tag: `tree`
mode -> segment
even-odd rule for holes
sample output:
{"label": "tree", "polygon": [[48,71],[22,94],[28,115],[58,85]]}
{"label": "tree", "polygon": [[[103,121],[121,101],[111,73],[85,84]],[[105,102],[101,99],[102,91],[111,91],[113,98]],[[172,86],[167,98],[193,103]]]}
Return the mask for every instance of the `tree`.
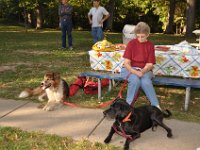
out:
{"label": "tree", "polygon": [[174,33],[173,29],[174,21],[175,10],[176,4],[176,0],[170,0],[169,3],[169,9],[168,18],[168,22],[165,33],[168,34],[173,34]]}
{"label": "tree", "polygon": [[113,29],[113,22],[114,18],[115,6],[115,1],[117,0],[109,0],[108,7],[107,8],[110,14],[110,16],[107,22],[107,29],[112,31]]}
{"label": "tree", "polygon": [[43,26],[44,19],[43,18],[43,5],[41,3],[37,2],[36,5],[35,9],[36,15],[36,29],[41,29]]}
{"label": "tree", "polygon": [[176,6],[174,19],[174,23],[176,26],[176,33],[179,34],[185,33],[185,32],[186,24],[185,26],[186,20],[186,12],[185,14],[186,10],[186,1],[180,0],[176,0]]}
{"label": "tree", "polygon": [[189,38],[193,36],[192,32],[194,29],[195,17],[196,1],[197,0],[187,0],[187,4],[186,17],[186,37]]}
{"label": "tree", "polygon": [[[27,12],[31,12],[34,11],[36,19],[36,26],[35,24],[36,29],[39,29],[43,27],[44,18],[44,14],[43,14],[45,7],[47,7],[49,3],[53,3],[51,2],[53,1],[57,1],[58,0],[53,0],[51,1],[47,0],[19,0],[19,7],[20,7],[24,8]],[[32,15],[29,17],[34,17],[32,12]],[[24,18],[27,17],[28,14],[24,16]],[[32,19],[30,18],[30,20],[34,20]]]}

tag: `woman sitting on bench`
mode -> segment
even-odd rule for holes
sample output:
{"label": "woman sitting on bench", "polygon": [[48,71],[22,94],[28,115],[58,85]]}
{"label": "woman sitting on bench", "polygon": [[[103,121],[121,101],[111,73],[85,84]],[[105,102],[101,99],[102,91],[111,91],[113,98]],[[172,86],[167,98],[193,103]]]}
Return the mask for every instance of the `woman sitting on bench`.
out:
{"label": "woman sitting on bench", "polygon": [[154,44],[146,39],[148,38],[148,37],[150,33],[150,29],[149,25],[143,22],[139,22],[136,26],[134,30],[135,36],[136,34],[136,39],[131,40],[128,44],[126,48],[125,52],[123,56],[125,60],[124,62],[124,66],[121,71],[121,75],[125,80],[128,76],[128,88],[126,101],[131,105],[133,102],[135,96],[136,96],[139,89],[141,87],[145,93],[151,104],[152,105],[157,107],[160,109],[159,103],[151,80],[153,75],[152,70],[154,65],[156,61],[155,59],[155,55]]}

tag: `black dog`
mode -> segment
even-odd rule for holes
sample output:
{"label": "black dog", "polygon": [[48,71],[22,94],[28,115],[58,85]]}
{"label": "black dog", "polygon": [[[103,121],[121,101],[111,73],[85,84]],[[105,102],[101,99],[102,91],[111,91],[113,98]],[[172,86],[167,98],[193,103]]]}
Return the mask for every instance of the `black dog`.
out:
{"label": "black dog", "polygon": [[171,116],[170,110],[166,110],[166,114],[156,107],[152,106],[144,106],[136,108],[134,108],[127,103],[122,99],[118,99],[113,102],[113,103],[108,110],[106,110],[103,112],[105,116],[116,120],[111,128],[110,132],[107,137],[104,141],[105,143],[109,143],[110,142],[112,137],[115,132],[120,133],[126,138],[126,141],[124,146],[124,150],[128,150],[130,142],[137,138],[139,138],[141,133],[146,130],[150,128],[154,131],[154,127],[158,125],[164,128],[167,132],[167,137],[172,137],[172,130],[163,123],[163,118],[166,118]]}

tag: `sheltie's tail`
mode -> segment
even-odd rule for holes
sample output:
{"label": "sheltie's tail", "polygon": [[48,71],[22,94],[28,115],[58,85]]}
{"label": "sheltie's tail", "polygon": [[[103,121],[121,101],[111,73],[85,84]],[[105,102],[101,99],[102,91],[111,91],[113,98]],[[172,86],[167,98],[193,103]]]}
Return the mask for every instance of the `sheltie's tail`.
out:
{"label": "sheltie's tail", "polygon": [[23,91],[20,93],[18,97],[21,98],[25,98],[33,96],[38,96],[44,93],[45,91],[40,87],[38,87],[34,89],[30,88],[27,88]]}

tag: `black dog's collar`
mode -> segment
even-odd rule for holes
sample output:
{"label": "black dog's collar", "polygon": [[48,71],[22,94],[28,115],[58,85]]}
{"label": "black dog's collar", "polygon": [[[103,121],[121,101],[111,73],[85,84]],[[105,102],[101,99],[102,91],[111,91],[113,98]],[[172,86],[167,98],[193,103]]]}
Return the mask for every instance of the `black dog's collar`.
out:
{"label": "black dog's collar", "polygon": [[130,122],[131,121],[130,117],[132,114],[132,112],[128,112],[130,113],[121,121],[124,123],[126,122]]}

